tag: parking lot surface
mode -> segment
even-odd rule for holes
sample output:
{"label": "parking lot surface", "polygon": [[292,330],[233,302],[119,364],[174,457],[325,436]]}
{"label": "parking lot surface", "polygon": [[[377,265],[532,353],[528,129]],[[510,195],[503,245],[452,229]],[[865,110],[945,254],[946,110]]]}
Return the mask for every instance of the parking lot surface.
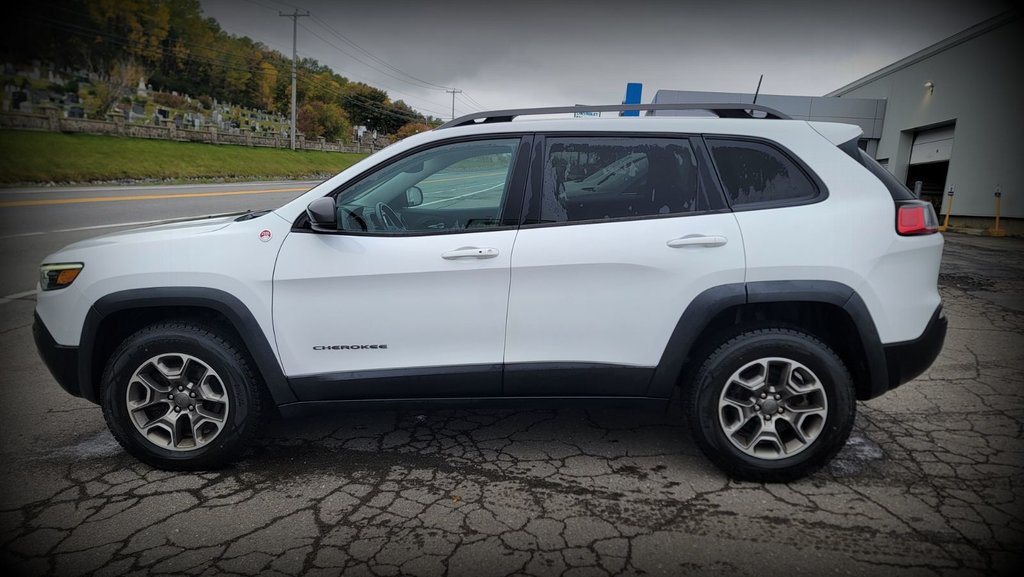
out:
{"label": "parking lot surface", "polygon": [[665,413],[620,410],[378,412],[337,414],[273,423],[242,462],[224,471],[190,474],[157,471],[128,458],[106,430],[99,408],[61,392],[36,355],[31,336],[32,296],[0,303],[0,455],[4,463],[0,500],[0,563],[16,575],[448,575],[452,576],[557,575],[1014,575],[1024,562],[1024,240],[948,236],[940,283],[950,328],[943,354],[925,376],[881,398],[861,404],[851,442],[829,468],[798,483],[775,485],[731,482],[702,457],[687,433],[677,404]]}

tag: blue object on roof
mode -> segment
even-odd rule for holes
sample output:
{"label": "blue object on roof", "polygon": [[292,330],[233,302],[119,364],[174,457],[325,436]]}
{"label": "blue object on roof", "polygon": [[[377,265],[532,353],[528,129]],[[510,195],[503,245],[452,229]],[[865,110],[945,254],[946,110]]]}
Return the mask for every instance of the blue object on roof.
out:
{"label": "blue object on roof", "polygon": [[[642,83],[627,83],[625,97],[622,104],[641,104],[642,87]],[[640,116],[640,111],[636,110],[632,110],[628,111],[621,111],[619,116]]]}

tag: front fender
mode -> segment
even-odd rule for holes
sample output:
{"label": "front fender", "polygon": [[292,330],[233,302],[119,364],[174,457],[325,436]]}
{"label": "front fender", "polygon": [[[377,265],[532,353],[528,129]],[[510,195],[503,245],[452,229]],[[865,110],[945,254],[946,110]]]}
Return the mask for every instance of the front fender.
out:
{"label": "front fender", "polygon": [[267,336],[251,311],[238,298],[221,290],[203,287],[157,287],[126,290],[109,294],[96,301],[86,314],[79,343],[78,381],[82,397],[98,403],[99,391],[99,372],[103,367],[94,366],[95,347],[100,336],[99,330],[105,319],[116,313],[133,310],[144,310],[162,307],[171,307],[187,309],[210,310],[222,316],[231,324],[256,364],[256,368],[262,376],[275,403],[280,404],[297,400],[289,385]]}

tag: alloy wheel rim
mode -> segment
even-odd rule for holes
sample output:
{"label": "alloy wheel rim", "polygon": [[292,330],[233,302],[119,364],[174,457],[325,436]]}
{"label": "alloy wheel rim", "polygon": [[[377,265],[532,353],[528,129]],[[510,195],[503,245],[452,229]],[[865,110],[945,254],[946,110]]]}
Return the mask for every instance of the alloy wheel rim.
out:
{"label": "alloy wheel rim", "polygon": [[213,441],[225,427],[230,407],[226,386],[215,370],[201,359],[182,353],[167,353],[152,357],[140,365],[131,376],[126,392],[126,404],[129,417],[136,430],[149,442],[163,449],[182,452],[197,450]]}
{"label": "alloy wheel rim", "polygon": [[821,380],[806,366],[791,359],[779,357],[765,357],[745,364],[730,376],[720,394],[717,413],[719,425],[724,434],[734,446],[747,455],[763,460],[777,460],[791,457],[805,450],[814,443],[824,429],[828,413],[827,395]]}

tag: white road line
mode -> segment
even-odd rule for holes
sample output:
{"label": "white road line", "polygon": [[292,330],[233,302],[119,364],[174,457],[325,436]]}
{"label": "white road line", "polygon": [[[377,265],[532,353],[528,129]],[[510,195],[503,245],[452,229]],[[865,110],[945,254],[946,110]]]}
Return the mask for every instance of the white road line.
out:
{"label": "white road line", "polygon": [[464,198],[492,190],[505,185],[506,183],[502,182],[484,189],[448,198],[441,199],[421,204],[420,206],[426,206],[459,199]]}
{"label": "white road line", "polygon": [[22,233],[0,236],[0,240],[51,234],[75,232],[113,228],[140,226],[153,224],[170,223],[181,221],[214,217],[223,215],[211,214],[169,219],[163,219],[122,223],[96,225],[48,231]]}
{"label": "white road line", "polygon": [[0,298],[0,305],[9,303],[15,300],[21,299],[28,296],[37,294],[34,288],[33,290],[25,291],[8,295]]}
{"label": "white road line", "polygon": [[102,186],[86,187],[41,187],[8,189],[0,188],[0,196],[11,194],[70,193],[92,193],[106,191],[114,192],[137,191],[149,191],[195,189],[212,189],[230,187],[240,187],[253,186],[262,188],[279,186],[283,185],[312,186],[318,184],[323,181],[273,181],[269,182],[248,183],[244,182],[209,184],[155,185],[147,186],[106,187]]}
{"label": "white road line", "polygon": [[0,240],[12,238],[26,237],[33,236],[44,235],[48,233],[44,232],[31,232],[29,233],[22,233],[11,235],[0,236]]}

